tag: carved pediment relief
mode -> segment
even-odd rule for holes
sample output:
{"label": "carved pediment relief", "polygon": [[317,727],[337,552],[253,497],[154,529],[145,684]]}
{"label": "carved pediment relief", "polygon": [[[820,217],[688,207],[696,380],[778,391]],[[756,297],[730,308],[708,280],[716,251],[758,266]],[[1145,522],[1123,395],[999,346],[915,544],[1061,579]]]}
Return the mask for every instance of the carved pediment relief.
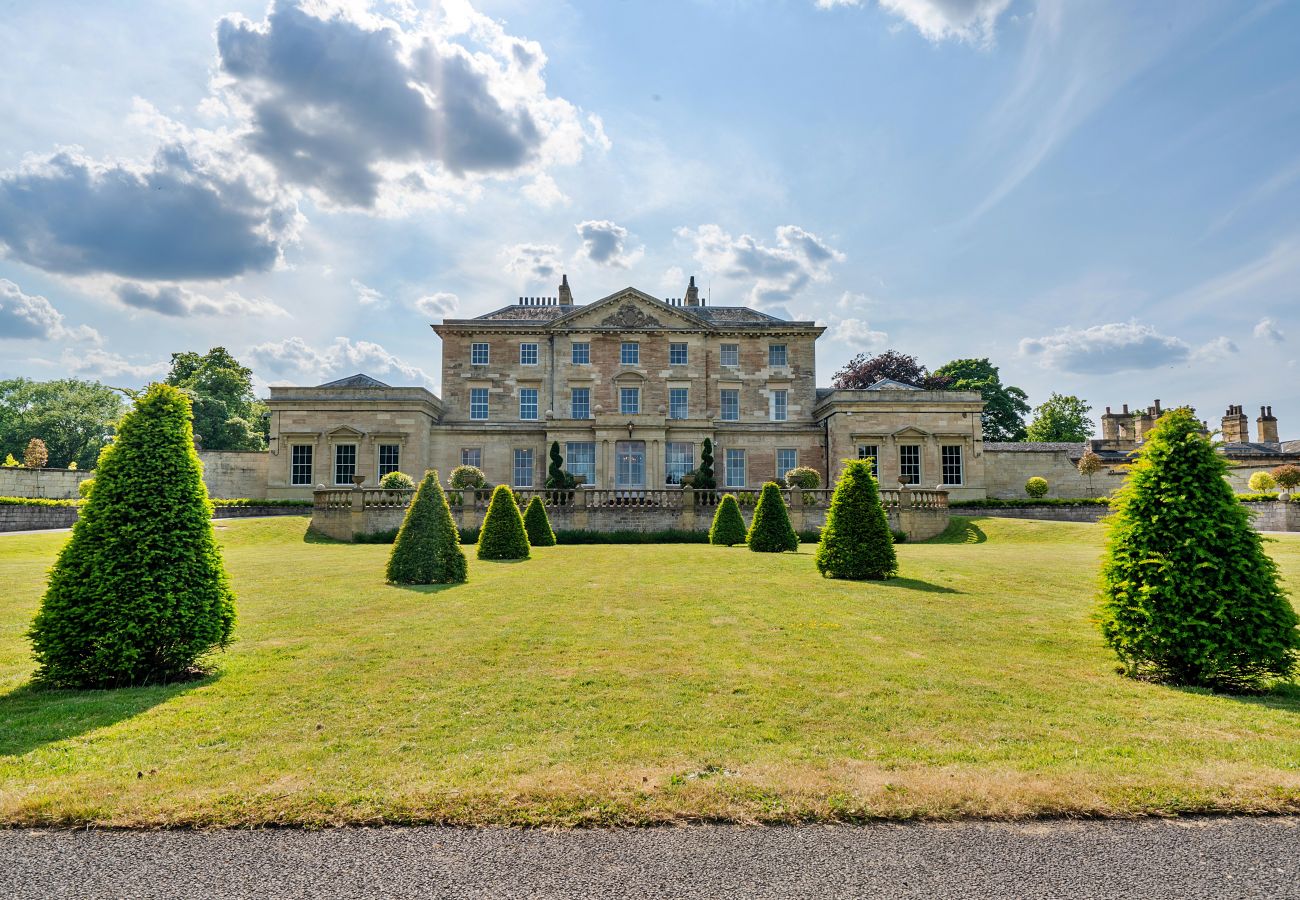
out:
{"label": "carved pediment relief", "polygon": [[624,301],[617,310],[601,320],[600,325],[610,327],[633,329],[662,328],[663,324],[659,319],[645,312],[634,303],[630,301]]}

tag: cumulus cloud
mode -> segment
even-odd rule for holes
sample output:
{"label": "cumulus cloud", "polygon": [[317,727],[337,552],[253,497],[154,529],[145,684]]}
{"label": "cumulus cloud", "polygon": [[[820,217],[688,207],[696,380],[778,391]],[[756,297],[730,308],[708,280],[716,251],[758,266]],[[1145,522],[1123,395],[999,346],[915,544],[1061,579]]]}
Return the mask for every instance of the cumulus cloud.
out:
{"label": "cumulus cloud", "polygon": [[507,260],[505,267],[507,271],[520,275],[533,282],[549,282],[557,279],[561,271],[560,248],[554,245],[544,244],[517,244],[504,249],[503,253]]}
{"label": "cumulus cloud", "polygon": [[1042,367],[1080,374],[1097,374],[1143,370],[1184,363],[1192,356],[1193,348],[1181,339],[1159,333],[1151,326],[1135,322],[1097,325],[1082,329],[1064,328],[1049,336],[1021,340],[1019,346],[1021,355],[1037,357]]}
{"label": "cumulus cloud", "polygon": [[1219,336],[1195,349],[1193,356],[1197,362],[1212,363],[1221,362],[1238,353],[1240,349],[1235,342],[1225,336]]}
{"label": "cumulus cloud", "polygon": [[72,328],[66,327],[64,316],[43,296],[26,294],[13,282],[0,277],[0,338],[59,340],[84,340],[98,343],[101,338],[95,330],[85,325]]}
{"label": "cumulus cloud", "polygon": [[694,258],[707,270],[735,280],[754,281],[747,299],[758,308],[778,311],[813,282],[830,278],[830,265],[844,260],[844,254],[828,245],[822,238],[795,225],[786,225],[776,228],[776,244],[767,245],[747,234],[734,237],[715,224],[705,224],[696,229],[678,228],[676,234],[694,245]]}
{"label": "cumulus cloud", "polygon": [[87,350],[64,350],[61,359],[61,364],[71,375],[101,378],[114,378],[124,376],[136,381],[154,379],[163,375],[168,369],[167,363],[160,361],[149,363],[135,363],[120,355],[100,349],[94,348]]}
{"label": "cumulus cloud", "polygon": [[[216,27],[219,62],[226,105],[246,116],[246,145],[273,165],[283,181],[312,189],[335,205],[374,208],[387,185],[436,185],[443,179],[539,174],[550,164],[571,164],[581,159],[584,147],[604,140],[571,103],[548,95],[542,72],[546,59],[539,44],[508,35],[500,25],[462,0],[451,0],[426,16],[411,6],[392,19],[357,4],[330,4],[276,0],[261,23],[236,15],[224,17]],[[533,182],[533,193],[545,202],[555,201],[559,189],[543,180]]]}
{"label": "cumulus cloud", "polygon": [[345,337],[337,337],[331,345],[319,350],[297,336],[274,342],[267,342],[250,347],[246,354],[255,368],[292,380],[322,381],[360,372],[376,377],[397,376],[402,380],[432,387],[434,383],[431,377],[420,368],[406,363],[376,343],[362,340],[354,342]]}
{"label": "cumulus cloud", "polygon": [[1257,339],[1264,340],[1273,343],[1282,343],[1285,339],[1285,335],[1271,318],[1265,317],[1260,320],[1253,329],[1253,336]]}
{"label": "cumulus cloud", "polygon": [[414,301],[415,308],[424,315],[433,318],[450,316],[459,309],[459,299],[456,294],[447,292],[438,292],[433,294],[421,297]]}
{"label": "cumulus cloud", "polygon": [[[992,44],[998,19],[1009,8],[1011,0],[878,0],[881,8],[911,24],[927,39],[933,42],[954,39],[971,43]],[[840,6],[861,6],[863,0],[815,0],[820,9],[829,9]]]}
{"label": "cumulus cloud", "polygon": [[212,315],[223,316],[253,316],[260,317],[289,315],[284,309],[271,301],[247,298],[235,292],[229,292],[219,298],[212,298],[183,286],[171,284],[151,285],[132,282],[122,282],[115,287],[114,292],[118,300],[129,307],[151,311],[165,316],[184,317]]}
{"label": "cumulus cloud", "polygon": [[582,254],[587,259],[598,264],[618,268],[626,268],[637,261],[643,253],[643,247],[629,253],[626,248],[628,233],[627,229],[609,220],[589,220],[579,223],[575,228],[583,242]]}
{"label": "cumulus cloud", "polygon": [[831,340],[851,345],[861,350],[873,350],[883,348],[888,341],[888,333],[871,329],[866,320],[857,318],[832,318],[828,325],[828,335]]}
{"label": "cumulus cloud", "polygon": [[349,283],[355,292],[358,303],[362,306],[377,309],[381,309],[387,306],[384,296],[381,292],[368,286],[355,278]]}
{"label": "cumulus cloud", "polygon": [[17,170],[0,173],[0,246],[8,256],[49,272],[75,276],[107,273],[137,279],[222,279],[253,271],[266,271],[276,264],[297,223],[297,209],[232,167],[227,169],[178,142],[162,146],[148,165],[98,161],[64,149],[43,158],[28,160]]}

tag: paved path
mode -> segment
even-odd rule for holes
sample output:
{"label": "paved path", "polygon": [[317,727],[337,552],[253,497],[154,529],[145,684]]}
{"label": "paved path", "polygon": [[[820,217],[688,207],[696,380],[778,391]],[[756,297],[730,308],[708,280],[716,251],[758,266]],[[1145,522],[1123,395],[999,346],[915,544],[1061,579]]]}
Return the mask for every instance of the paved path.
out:
{"label": "paved path", "polygon": [[628,830],[541,831],[426,828],[189,832],[0,831],[0,896],[16,898],[109,897],[115,898],[484,897],[669,897],[958,898],[1300,898],[1300,818],[1227,818],[1172,821],[769,828],[714,826]]}

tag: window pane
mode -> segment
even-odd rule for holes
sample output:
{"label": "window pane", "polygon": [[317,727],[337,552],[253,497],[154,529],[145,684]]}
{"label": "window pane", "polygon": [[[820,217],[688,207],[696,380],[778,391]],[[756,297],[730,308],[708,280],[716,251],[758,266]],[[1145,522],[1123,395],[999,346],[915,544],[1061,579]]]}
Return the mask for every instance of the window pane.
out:
{"label": "window pane", "polygon": [[571,363],[575,365],[585,365],[590,364],[590,342],[574,342],[571,346]]}
{"label": "window pane", "polygon": [[869,459],[871,464],[871,474],[878,478],[878,446],[874,445],[858,445],[858,459]]}
{"label": "window pane", "polygon": [[632,415],[639,414],[639,388],[625,388],[620,388],[620,413],[626,415]]}
{"label": "window pane", "polygon": [[689,388],[670,388],[669,395],[669,418],[676,419],[684,419],[688,417],[689,397]]}
{"label": "window pane", "polygon": [[356,473],[356,445],[335,445],[335,484],[352,484],[353,477]]}
{"label": "window pane", "polygon": [[529,342],[520,344],[520,357],[519,362],[523,365],[538,365],[538,343]]}
{"label": "window pane", "polygon": [[533,451],[529,449],[515,449],[514,454],[514,487],[532,487],[534,475],[533,466]]}
{"label": "window pane", "polygon": [[595,444],[591,442],[568,442],[566,446],[565,467],[566,471],[575,476],[585,476],[585,484],[592,485],[596,482],[595,463]]}
{"label": "window pane", "polygon": [[728,421],[735,421],[739,419],[739,390],[735,389],[723,389],[721,392],[721,419]]}
{"label": "window pane", "polygon": [[470,395],[470,418],[476,420],[486,420],[488,417],[488,388],[471,388]]}
{"label": "window pane", "polygon": [[666,444],[665,467],[665,482],[670,485],[680,484],[681,476],[692,470],[694,466],[694,444],[687,442],[670,442]]}
{"label": "window pane", "polygon": [[900,455],[900,476],[906,484],[921,484],[920,445],[901,445],[899,449]]}
{"label": "window pane", "polygon": [[573,388],[571,391],[571,418],[578,419],[587,419],[591,417],[590,400],[590,388]]}
{"label": "window pane", "polygon": [[383,444],[378,446],[378,474],[380,478],[391,472],[400,470],[400,446],[395,444]]}
{"label": "window pane", "polygon": [[789,470],[797,467],[797,450],[793,449],[778,449],[776,452],[776,474],[778,478],[784,478],[786,474]]}
{"label": "window pane", "polygon": [[473,343],[471,349],[471,365],[487,365],[489,361],[489,343]]}
{"label": "window pane", "polygon": [[644,464],[645,460],[645,441],[621,441],[616,443],[616,487],[628,487],[643,488],[645,484]]}
{"label": "window pane", "polygon": [[623,342],[621,345],[621,364],[626,365],[639,365],[639,343],[635,342]]}
{"label": "window pane", "polygon": [[519,392],[519,415],[521,420],[536,420],[538,417],[538,390],[534,388],[521,388]]}
{"label": "window pane", "polygon": [[688,362],[688,345],[685,343],[678,343],[674,342],[670,344],[670,365],[686,365]]}
{"label": "window pane", "polygon": [[313,445],[293,445],[291,452],[291,485],[312,485],[313,451]]}
{"label": "window pane", "polygon": [[772,421],[785,421],[787,418],[787,390],[776,390],[772,392]]}
{"label": "window pane", "polygon": [[787,348],[785,344],[773,344],[769,346],[769,366],[774,367],[785,367],[787,364]]}
{"label": "window pane", "polygon": [[720,344],[721,360],[721,365],[725,367],[738,367],[739,363],[739,351],[738,344]]}
{"label": "window pane", "polygon": [[962,456],[962,449],[960,445],[946,445],[941,447],[941,454],[943,483],[949,485],[963,485]]}
{"label": "window pane", "polygon": [[746,455],[744,449],[727,449],[725,456],[725,482],[727,487],[744,487],[746,483]]}
{"label": "window pane", "polygon": [[473,466],[480,469],[482,464],[481,448],[463,448],[461,451],[461,465]]}

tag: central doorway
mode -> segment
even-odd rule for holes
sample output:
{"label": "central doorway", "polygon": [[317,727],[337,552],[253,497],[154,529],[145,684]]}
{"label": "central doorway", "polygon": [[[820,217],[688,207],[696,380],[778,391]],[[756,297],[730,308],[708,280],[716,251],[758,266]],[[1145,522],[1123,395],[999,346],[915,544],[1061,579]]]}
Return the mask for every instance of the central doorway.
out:
{"label": "central doorway", "polygon": [[618,489],[645,489],[645,441],[617,441],[616,448],[615,484]]}

